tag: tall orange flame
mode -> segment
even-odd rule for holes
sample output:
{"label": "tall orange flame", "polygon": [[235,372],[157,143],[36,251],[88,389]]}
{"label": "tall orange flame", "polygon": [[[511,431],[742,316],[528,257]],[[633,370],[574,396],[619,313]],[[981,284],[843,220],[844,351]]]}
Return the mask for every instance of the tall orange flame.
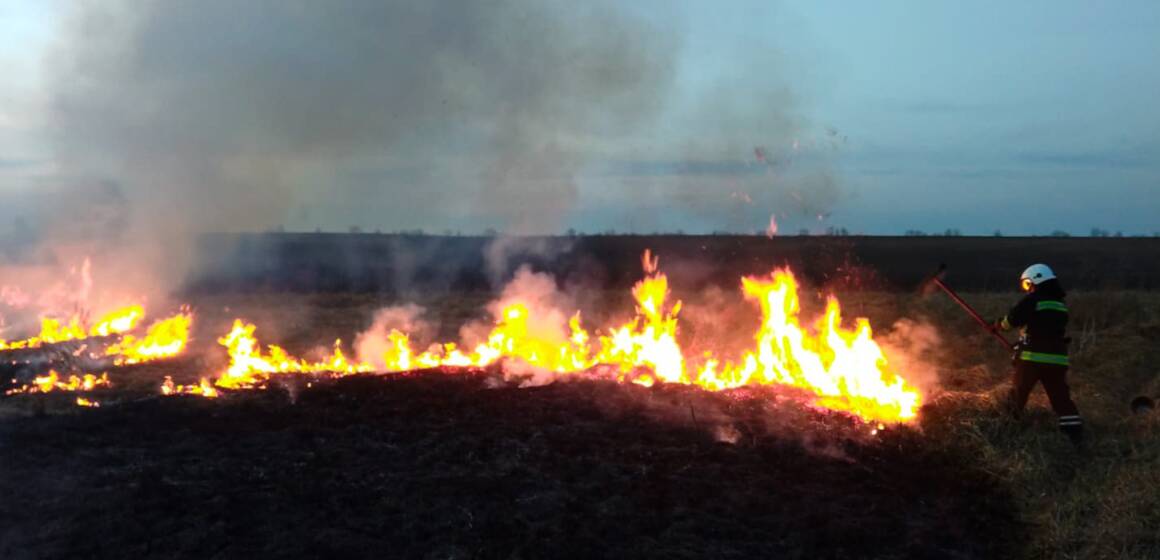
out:
{"label": "tall orange flame", "polygon": [[353,373],[374,371],[369,365],[351,363],[341,350],[340,341],[335,341],[334,352],[321,361],[312,363],[294,358],[279,346],[269,345],[266,352],[262,352],[261,346],[254,336],[255,326],[236,319],[230,332],[219,340],[220,344],[226,347],[229,353],[230,362],[228,368],[216,381],[217,386],[230,389],[250,388],[264,385],[273,375],[282,374],[322,372],[333,373]]}
{"label": "tall orange flame", "polygon": [[107,314],[99,319],[91,329],[86,330],[79,315],[72,315],[67,323],[52,317],[41,318],[41,328],[38,335],[26,339],[9,342],[0,340],[0,350],[13,350],[40,347],[44,345],[88,338],[89,336],[100,337],[120,334],[133,330],[146,313],[141,305],[130,305]]}
{"label": "tall orange flame", "polygon": [[148,329],[144,336],[139,338],[131,334],[125,336],[118,342],[106,348],[105,355],[115,358],[116,365],[124,365],[141,363],[176,356],[183,352],[188,342],[192,316],[188,310],[183,310],[177,314],[154,323]]}
{"label": "tall orange flame", "polygon": [[745,354],[737,365],[728,364],[718,374],[714,367],[702,369],[695,383],[714,390],[750,385],[784,384],[808,390],[818,395],[817,403],[827,408],[851,412],[867,420],[908,420],[915,417],[921,400],[920,393],[891,370],[879,346],[874,342],[869,321],[859,318],[853,331],[842,328],[840,305],[836,298],[829,297],[823,317],[813,335],[799,325],[798,315],[800,308],[796,281],[789,270],[774,271],[771,279],[743,278],[743,292],[748,299],[759,301],[762,313],[762,323],[755,338],[756,348]]}

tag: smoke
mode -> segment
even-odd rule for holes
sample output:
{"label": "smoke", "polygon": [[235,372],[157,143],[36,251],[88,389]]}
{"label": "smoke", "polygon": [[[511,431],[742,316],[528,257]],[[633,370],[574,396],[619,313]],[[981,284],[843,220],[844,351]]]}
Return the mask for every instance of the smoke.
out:
{"label": "smoke", "polygon": [[689,50],[688,58],[701,61],[694,72],[702,85],[684,92],[666,114],[665,129],[680,131],[674,138],[679,155],[669,161],[634,166],[640,172],[625,174],[623,191],[637,196],[629,220],[634,229],[688,227],[751,233],[765,230],[773,211],[783,230],[813,225],[830,214],[844,197],[838,160],[848,142],[847,135],[819,120],[812,101],[819,62],[802,41],[786,44],[787,34],[779,34],[763,26],[762,32],[753,32],[752,20],[793,27],[794,14],[783,3],[771,2],[716,14],[709,24],[736,31],[735,41],[719,41],[707,47],[713,55]]}
{"label": "smoke", "polygon": [[[57,200],[86,200],[75,206],[103,208],[97,235],[67,230],[75,214],[52,200],[36,226],[53,247],[83,240],[97,267],[121,270],[144,286],[177,286],[195,255],[190,242],[199,232],[363,227],[368,230],[494,230],[510,235],[557,233],[571,225],[589,231],[598,223],[636,230],[695,228],[752,231],[765,225],[772,209],[786,229],[829,212],[840,194],[828,158],[840,138],[835,131],[815,135],[793,66],[797,64],[762,37],[741,37],[709,58],[682,50],[689,36],[677,16],[650,13],[609,0],[577,3],[558,0],[459,0],[229,1],[178,2],[82,0],[72,5],[46,66],[50,131],[62,191]],[[505,280],[513,248],[501,237],[485,258],[494,286]],[[587,190],[595,166],[625,164],[599,180],[599,194]],[[719,27],[754,17],[725,11]],[[748,201],[741,212],[730,211],[737,191]],[[397,253],[401,270],[419,258]],[[100,191],[102,202],[84,198]]]}
{"label": "smoke", "polygon": [[875,336],[877,341],[893,370],[904,376],[908,382],[916,386],[928,397],[939,390],[938,362],[936,353],[943,347],[942,338],[935,326],[929,322],[903,318],[893,324],[890,330],[883,336]]}
{"label": "smoke", "polygon": [[132,278],[121,281],[114,281],[118,274],[116,270],[98,268],[93,261],[71,246],[56,247],[58,260],[0,266],[0,322],[0,339],[4,339],[10,329],[14,337],[22,337],[38,331],[42,318],[54,318],[66,323],[76,318],[83,323],[97,318],[114,309],[133,304],[141,304],[154,311],[163,311],[164,306],[143,296],[147,293],[139,289]]}
{"label": "smoke", "polygon": [[508,275],[513,269],[518,270],[517,266],[529,260],[547,261],[557,256],[570,253],[575,244],[573,240],[547,237],[524,237],[503,235],[495,238],[486,244],[483,250],[484,262],[489,281],[493,287],[503,285]]}
{"label": "smoke", "polygon": [[[122,209],[120,242],[142,242],[136,258],[149,261],[153,270],[179,270],[186,261],[189,237],[201,231],[263,230],[296,219],[370,221],[401,229],[428,227],[466,217],[513,232],[553,231],[578,199],[574,176],[597,142],[623,134],[655,115],[671,85],[677,41],[609,2],[404,0],[136,2],[92,0],[75,5],[48,65],[52,98],[51,125],[59,162],[65,176],[111,178],[129,204]],[[50,220],[48,230],[67,220]]]}
{"label": "smoke", "polygon": [[386,370],[384,355],[390,349],[388,335],[394,330],[408,335],[412,341],[429,341],[437,331],[434,325],[424,319],[425,309],[420,306],[408,303],[408,304],[383,308],[375,312],[371,327],[355,336],[354,349],[358,361],[372,364],[381,370]]}
{"label": "smoke", "polygon": [[[40,315],[67,316],[74,314],[99,314],[130,303],[146,303],[157,309],[165,306],[167,290],[153,281],[154,276],[139,266],[144,254],[163,256],[168,248],[162,243],[150,246],[154,238],[130,241],[128,218],[131,202],[118,184],[112,182],[56,179],[37,183],[37,190],[26,197],[14,197],[13,206],[20,213],[0,236],[0,290],[9,292],[0,303],[12,307],[12,295],[22,293],[28,302],[20,306],[27,319]],[[158,259],[162,270],[167,259]]]}
{"label": "smoke", "polygon": [[712,284],[692,297],[674,298],[682,301],[680,320],[682,340],[691,356],[711,351],[718,356],[733,357],[753,349],[755,331],[760,324],[760,311],[750,302],[745,301],[735,289],[725,290]]}
{"label": "smoke", "polygon": [[556,281],[550,274],[533,272],[528,266],[519,268],[510,282],[504,286],[498,297],[486,306],[489,316],[486,320],[471,322],[462,327],[460,338],[468,348],[485,341],[495,323],[501,320],[506,309],[514,305],[522,306],[526,310],[528,337],[558,345],[566,343],[570,333],[568,323],[575,307],[570,297],[558,289]]}
{"label": "smoke", "polygon": [[[460,327],[459,346],[469,351],[487,341],[496,324],[505,321],[505,312],[514,307],[520,309],[525,339],[540,341],[551,347],[567,344],[571,332],[568,325],[576,306],[571,298],[557,288],[556,280],[550,275],[536,272],[525,266],[520,268],[498,296],[486,306],[488,317],[468,322]],[[425,310],[414,303],[383,308],[375,313],[371,326],[356,336],[354,346],[357,359],[385,370],[384,355],[392,348],[389,336],[393,330],[408,335],[413,348],[423,348],[423,344],[431,342],[440,329],[425,318]],[[505,360],[502,367],[505,380],[518,382],[523,386],[545,385],[557,380],[557,373],[529,365],[517,360]]]}
{"label": "smoke", "polygon": [[[526,321],[527,337],[553,347],[565,345],[571,336],[570,321],[579,308],[575,297],[559,289],[555,278],[549,274],[533,272],[528,266],[521,266],[512,279],[503,289],[497,298],[486,306],[491,319],[466,324],[461,330],[461,339],[468,348],[484,341],[495,323],[503,319],[505,311],[517,305],[526,311]],[[502,365],[502,372],[505,382],[517,382],[520,387],[535,387],[549,384],[562,379],[556,372],[530,365],[519,360],[505,360]]]}

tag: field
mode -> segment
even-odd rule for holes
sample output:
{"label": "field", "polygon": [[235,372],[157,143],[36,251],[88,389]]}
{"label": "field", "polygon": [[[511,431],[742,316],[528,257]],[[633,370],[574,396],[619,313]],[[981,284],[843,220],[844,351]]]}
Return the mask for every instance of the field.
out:
{"label": "field", "polygon": [[[218,400],[156,396],[156,381],[166,373],[185,382],[223,366],[224,352],[209,350],[199,359],[112,371],[116,388],[99,395],[102,408],[80,409],[65,395],[8,397],[0,408],[0,557],[296,557],[535,558],[551,557],[782,558],[1160,558],[1160,413],[1132,414],[1127,403],[1137,395],[1160,396],[1160,294],[1128,290],[1079,290],[1071,296],[1074,366],[1069,380],[1088,425],[1088,441],[1076,450],[1057,431],[1041,390],[1037,390],[1022,421],[1008,419],[1000,405],[1009,372],[1009,358],[942,295],[852,287],[838,292],[849,315],[867,316],[883,338],[901,318],[937,328],[938,343],[923,349],[920,364],[932,390],[917,422],[872,433],[850,417],[802,405],[792,392],[774,389],[712,393],[681,387],[640,387],[585,380],[524,389],[497,382],[491,371],[432,371],[279,385],[267,391],[226,395]],[[376,307],[399,302],[396,293],[241,293],[210,295],[195,290],[190,300],[198,312],[196,343],[209,349],[234,315],[253,319],[263,340],[300,350],[363,330]],[[445,336],[479,315],[489,295],[468,289],[460,293],[434,292],[422,300]],[[583,311],[595,320],[615,315],[630,303],[615,285],[590,295]],[[1018,294],[972,292],[964,295],[988,317],[999,316]],[[680,294],[695,310],[704,286]],[[752,317],[722,309],[722,315],[741,324]]]}
{"label": "field", "polygon": [[949,266],[952,283],[960,289],[983,292],[1008,290],[1026,265],[1040,260],[1068,272],[1068,288],[1086,290],[1160,290],[1160,238],[880,237],[785,236],[778,237],[723,235],[654,235],[496,238],[485,237],[371,234],[284,234],[222,234],[205,236],[198,245],[195,272],[188,280],[188,291],[203,293],[264,290],[315,293],[375,292],[391,297],[415,298],[434,293],[457,296],[467,292],[486,291],[523,263],[553,272],[562,284],[598,289],[626,290],[640,277],[639,257],[645,249],[653,250],[678,285],[697,290],[710,286],[734,287],[741,275],[766,274],[771,266],[789,265],[810,284],[844,290],[910,291],[941,264]]}

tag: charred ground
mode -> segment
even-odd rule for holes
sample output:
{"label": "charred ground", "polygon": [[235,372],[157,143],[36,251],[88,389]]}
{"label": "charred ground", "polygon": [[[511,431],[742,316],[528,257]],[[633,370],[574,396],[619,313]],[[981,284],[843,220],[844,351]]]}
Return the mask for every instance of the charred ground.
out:
{"label": "charred ground", "polygon": [[648,389],[597,382],[567,383],[532,389],[488,388],[484,375],[430,373],[391,379],[351,379],[303,390],[294,403],[282,389],[209,401],[197,398],[149,399],[96,410],[11,419],[0,424],[5,461],[0,519],[3,557],[486,557],[990,557],[1007,554],[1025,538],[1007,487],[968,458],[968,449],[932,448],[912,429],[891,429],[872,437],[843,415],[814,413],[770,395],[713,395],[685,389]]}

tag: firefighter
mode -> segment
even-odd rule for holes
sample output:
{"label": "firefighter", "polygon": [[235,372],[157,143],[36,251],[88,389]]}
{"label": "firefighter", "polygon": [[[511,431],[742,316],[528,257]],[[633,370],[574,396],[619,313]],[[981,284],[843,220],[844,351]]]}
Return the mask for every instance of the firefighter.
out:
{"label": "firefighter", "polygon": [[1045,264],[1033,264],[1023,272],[1020,279],[1021,287],[1027,294],[1002,318],[993,324],[994,329],[1006,331],[1017,327],[1022,332],[1013,359],[1015,368],[1010,404],[1015,417],[1020,416],[1036,383],[1042,383],[1058,420],[1061,431],[1077,444],[1082,441],[1083,421],[1072,399],[1065,377],[1069,366],[1068,347],[1069,339],[1065,334],[1068,321],[1068,310],[1065,300],[1065,292],[1052,270]]}

